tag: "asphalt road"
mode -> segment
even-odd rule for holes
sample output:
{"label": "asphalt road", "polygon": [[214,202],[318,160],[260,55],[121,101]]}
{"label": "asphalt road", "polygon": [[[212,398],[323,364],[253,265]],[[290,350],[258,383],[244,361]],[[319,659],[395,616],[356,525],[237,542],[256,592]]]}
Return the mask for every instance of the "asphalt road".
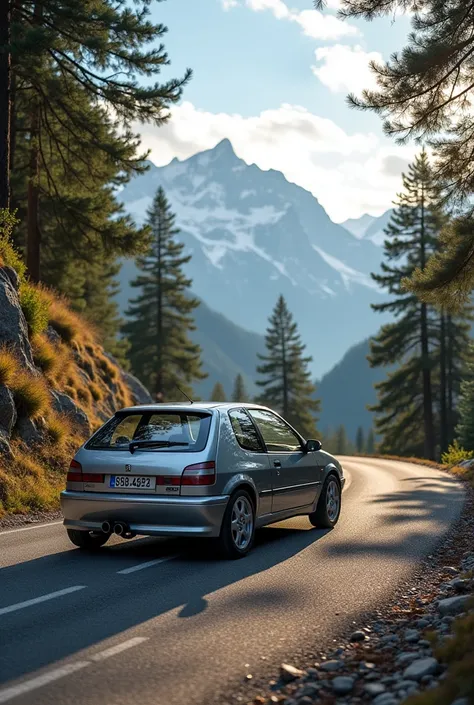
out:
{"label": "asphalt road", "polygon": [[60,523],[11,530],[0,534],[0,703],[47,705],[203,705],[241,685],[247,673],[272,675],[280,662],[308,645],[323,646],[344,628],[350,629],[358,615],[385,602],[459,515],[463,501],[462,488],[448,476],[430,468],[388,461],[348,458],[342,460],[348,477],[341,519],[334,531],[313,530],[306,518],[298,518],[258,531],[257,545],[247,559],[231,562],[216,561],[202,545],[155,539],[113,540],[95,556],[84,555],[70,544]]}

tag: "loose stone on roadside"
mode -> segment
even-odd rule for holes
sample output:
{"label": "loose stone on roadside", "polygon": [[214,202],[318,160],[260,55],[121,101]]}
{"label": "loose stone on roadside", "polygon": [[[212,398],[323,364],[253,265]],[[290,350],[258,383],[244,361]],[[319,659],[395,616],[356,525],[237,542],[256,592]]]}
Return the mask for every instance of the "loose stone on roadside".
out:
{"label": "loose stone on roadside", "polygon": [[462,595],[440,600],[438,604],[438,609],[440,613],[445,616],[451,616],[455,615],[460,614],[465,611],[468,602],[472,599],[472,595]]}
{"label": "loose stone on roadside", "polygon": [[320,670],[327,672],[331,672],[339,670],[343,666],[343,662],[339,660],[329,660],[321,663],[320,668]]}
{"label": "loose stone on roadside", "polygon": [[332,687],[334,692],[338,695],[345,695],[353,691],[354,683],[354,679],[350,677],[344,676],[336,676],[332,681]]}
{"label": "loose stone on roadside", "polygon": [[417,659],[406,668],[403,675],[406,680],[412,680],[419,681],[426,675],[432,675],[438,670],[439,666],[438,661],[432,657],[427,657],[429,658]]}
{"label": "loose stone on roadside", "polygon": [[366,693],[370,695],[372,697],[376,697],[381,694],[386,692],[386,690],[385,686],[381,683],[368,683],[370,684],[366,684],[364,689]]}
{"label": "loose stone on roadside", "polygon": [[307,674],[303,671],[289,664],[282,664],[280,667],[280,673],[281,679],[285,682],[290,682],[296,680],[305,676]]}
{"label": "loose stone on roadside", "polygon": [[362,630],[357,630],[351,635],[350,640],[352,642],[360,642],[366,640],[367,636]]}

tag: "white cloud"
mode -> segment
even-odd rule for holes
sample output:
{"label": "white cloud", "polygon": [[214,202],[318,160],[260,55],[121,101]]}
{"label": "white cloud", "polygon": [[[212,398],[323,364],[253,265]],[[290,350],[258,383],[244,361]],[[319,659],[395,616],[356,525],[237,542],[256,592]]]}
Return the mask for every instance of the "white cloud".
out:
{"label": "white cloud", "polygon": [[353,47],[337,44],[330,47],[321,47],[315,50],[316,61],[321,62],[316,66],[312,66],[313,73],[333,92],[351,92],[359,95],[363,89],[371,89],[376,87],[375,74],[370,70],[369,61],[383,62],[383,56],[377,52],[365,52],[360,45]]}
{"label": "white cloud", "polygon": [[[357,28],[345,21],[343,21],[332,15],[314,10],[290,10],[283,0],[221,0],[224,9],[240,6],[244,3],[250,9],[257,12],[266,10],[271,11],[276,18],[285,20],[297,23],[302,28],[304,35],[321,40],[335,40],[345,36],[350,36],[359,34]],[[334,8],[337,0],[330,0],[331,8]]]}
{"label": "white cloud", "polygon": [[246,5],[251,9],[255,11],[271,10],[277,19],[287,18],[290,16],[290,12],[288,8],[282,0],[246,0]]}
{"label": "white cloud", "polygon": [[357,35],[358,31],[356,27],[331,15],[322,13],[315,10],[304,10],[300,12],[292,14],[290,19],[298,23],[302,28],[305,35],[322,40],[333,40],[345,36]]}
{"label": "white cloud", "polygon": [[173,116],[165,126],[158,128],[148,125],[136,125],[137,131],[141,132],[144,148],[151,148],[151,160],[158,165],[167,164],[172,158],[185,159],[196,153],[213,147],[226,136],[230,139],[238,156],[248,163],[255,163],[264,170],[273,169],[281,171],[288,180],[296,183],[314,194],[335,221],[341,222],[349,217],[357,217],[368,211],[378,215],[391,206],[392,201],[400,187],[400,176],[397,165],[401,168],[411,159],[416,150],[412,146],[398,147],[372,133],[348,133],[331,120],[318,116],[299,106],[284,104],[277,109],[265,110],[256,116],[244,117],[238,114],[212,113],[197,109],[192,103],[186,102],[173,109]]}

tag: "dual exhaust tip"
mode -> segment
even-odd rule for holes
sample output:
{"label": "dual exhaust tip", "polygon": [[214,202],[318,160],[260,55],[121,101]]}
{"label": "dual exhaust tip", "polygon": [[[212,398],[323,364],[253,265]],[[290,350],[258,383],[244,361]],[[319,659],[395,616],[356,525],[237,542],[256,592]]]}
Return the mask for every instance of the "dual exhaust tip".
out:
{"label": "dual exhaust tip", "polygon": [[123,522],[114,522],[113,527],[109,521],[104,521],[101,526],[102,532],[108,534],[113,533],[124,538],[132,538],[136,535],[132,532],[127,524]]}

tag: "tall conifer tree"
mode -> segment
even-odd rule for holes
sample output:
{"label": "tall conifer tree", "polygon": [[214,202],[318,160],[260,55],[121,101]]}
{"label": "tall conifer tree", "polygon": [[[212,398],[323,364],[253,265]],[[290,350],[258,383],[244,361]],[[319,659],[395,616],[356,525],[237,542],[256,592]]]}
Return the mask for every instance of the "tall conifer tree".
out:
{"label": "tall conifer tree", "polygon": [[356,448],[358,453],[363,453],[365,449],[365,441],[364,432],[362,427],[358,427],[356,435]]}
{"label": "tall conifer tree", "polygon": [[316,421],[315,415],[319,410],[320,402],[314,398],[315,389],[308,366],[313,358],[304,355],[305,347],[298,332],[297,325],[288,309],[285,299],[280,296],[269,320],[269,326],[265,335],[266,355],[259,355],[262,364],[256,368],[260,378],[257,383],[262,389],[260,402],[275,408],[299,431],[308,437],[314,436]]}
{"label": "tall conifer tree", "polygon": [[221,402],[225,402],[227,400],[224,388],[221,382],[216,382],[211,393],[211,401]]}
{"label": "tall conifer tree", "polygon": [[[130,129],[133,122],[149,122],[159,125],[168,119],[170,106],[180,99],[182,87],[189,77],[189,72],[180,80],[172,79],[161,84],[139,81],[157,75],[169,61],[160,41],[167,28],[150,20],[150,0],[139,0],[131,5],[115,0],[39,0],[13,4],[12,23],[13,123],[11,146],[13,168],[22,176],[27,195],[23,202],[26,216],[26,257],[30,278],[40,280],[42,251],[45,242],[44,223],[40,222],[40,202],[49,197],[55,202],[54,219],[66,240],[70,237],[74,247],[91,240],[91,232],[110,248],[112,225],[100,222],[100,205],[94,195],[103,195],[105,181],[101,175],[101,165],[114,166],[115,173],[111,180],[127,178],[144,169],[143,155],[137,149],[137,138]],[[17,148],[17,141],[22,141],[26,154],[21,160]],[[63,224],[66,213],[73,233]],[[16,199],[24,198],[19,192]]]}
{"label": "tall conifer tree", "polygon": [[[474,223],[472,197],[474,190],[474,114],[472,110],[472,87],[474,79],[474,65],[472,59],[474,47],[474,4],[471,0],[341,0],[341,14],[346,18],[364,18],[371,20],[378,16],[391,15],[401,9],[411,10],[412,31],[408,35],[406,46],[393,53],[387,63],[372,65],[378,84],[375,89],[364,91],[362,98],[351,96],[350,102],[360,108],[373,110],[383,118],[385,132],[402,141],[416,137],[429,141],[435,152],[437,165],[436,176],[447,196],[464,208],[463,217],[453,222],[446,233],[445,246],[432,257],[425,270],[417,269],[411,283],[412,289],[427,300],[455,309],[459,303],[465,303],[474,287]],[[315,0],[317,6],[324,6],[328,0]]]}
{"label": "tall conifer tree", "polygon": [[175,399],[179,396],[178,387],[187,394],[192,395],[192,383],[207,376],[201,371],[200,347],[190,341],[189,334],[194,328],[192,312],[200,304],[190,293],[191,280],[184,275],[183,267],[191,258],[183,254],[184,245],[176,241],[179,231],[175,226],[175,217],[170,208],[163,189],[159,187],[148,214],[148,221],[151,231],[151,240],[148,252],[138,257],[136,261],[141,273],[131,284],[140,292],[131,302],[127,314],[129,321],[123,326],[130,343],[129,354],[132,370],[155,395],[162,397],[164,401]]}
{"label": "tall conifer tree", "polygon": [[232,401],[237,402],[244,402],[248,401],[248,395],[242,375],[239,373],[236,377],[234,382],[234,386],[232,394]]}
{"label": "tall conifer tree", "polygon": [[437,326],[434,314],[426,303],[419,301],[416,296],[405,291],[401,284],[403,278],[410,275],[416,267],[424,268],[431,253],[435,251],[443,218],[438,206],[437,194],[427,156],[424,151],[415,160],[403,178],[403,191],[398,198],[398,203],[387,229],[384,251],[386,261],[382,265],[382,274],[372,274],[373,279],[393,297],[389,302],[373,305],[374,311],[394,313],[396,321],[384,326],[371,343],[370,363],[373,367],[400,363],[400,367],[377,386],[379,403],[371,409],[377,414],[376,427],[382,437],[381,450],[401,454],[419,454],[434,460],[436,444],[432,369],[435,365]]}
{"label": "tall conifer tree", "polygon": [[456,437],[462,447],[469,451],[474,451],[474,345],[471,345],[471,359],[466,371],[466,375],[461,384],[460,395],[458,407],[459,419],[456,429]]}

